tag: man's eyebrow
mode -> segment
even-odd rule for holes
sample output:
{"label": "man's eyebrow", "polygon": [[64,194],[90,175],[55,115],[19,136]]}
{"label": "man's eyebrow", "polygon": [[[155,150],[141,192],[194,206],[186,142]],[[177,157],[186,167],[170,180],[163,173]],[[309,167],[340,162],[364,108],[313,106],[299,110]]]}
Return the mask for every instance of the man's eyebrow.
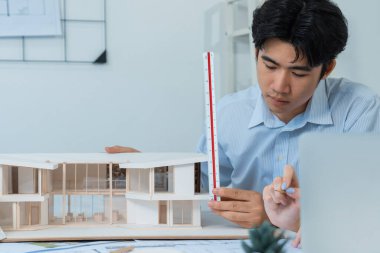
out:
{"label": "man's eyebrow", "polygon": [[[312,69],[308,66],[291,66],[289,67],[288,68],[288,69],[297,70],[308,72],[312,71],[310,70]],[[277,66],[281,65],[274,60],[267,56],[263,55],[261,57],[264,61],[268,61],[276,65]]]}
{"label": "man's eyebrow", "polygon": [[278,66],[280,64],[278,63],[274,60],[267,56],[263,55],[261,57],[264,61],[268,61]]}
{"label": "man's eyebrow", "polygon": [[290,69],[303,71],[308,72],[312,71],[310,70],[312,69],[308,66],[292,66],[290,67],[288,68]]}

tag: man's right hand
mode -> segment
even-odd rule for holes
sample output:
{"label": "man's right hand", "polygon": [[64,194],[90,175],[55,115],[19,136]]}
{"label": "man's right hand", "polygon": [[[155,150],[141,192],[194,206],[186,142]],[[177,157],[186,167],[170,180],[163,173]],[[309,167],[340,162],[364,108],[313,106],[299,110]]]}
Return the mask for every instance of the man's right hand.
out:
{"label": "man's right hand", "polygon": [[221,197],[223,201],[215,201],[213,200],[209,201],[208,205],[213,212],[218,215],[243,227],[248,228],[257,227],[261,225],[263,221],[267,219],[264,208],[262,197],[260,193],[253,191],[249,190],[245,190],[233,188],[222,188],[213,188],[213,194]]}
{"label": "man's right hand", "polygon": [[105,151],[108,153],[129,153],[140,152],[140,151],[131,147],[128,147],[116,145],[115,146],[107,147],[105,147]]}

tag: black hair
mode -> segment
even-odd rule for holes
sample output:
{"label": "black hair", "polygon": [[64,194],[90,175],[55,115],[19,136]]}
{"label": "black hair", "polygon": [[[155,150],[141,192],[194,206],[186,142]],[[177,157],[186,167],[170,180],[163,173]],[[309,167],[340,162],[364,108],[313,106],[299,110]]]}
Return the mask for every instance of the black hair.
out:
{"label": "black hair", "polygon": [[252,35],[254,44],[257,49],[262,49],[266,40],[273,38],[277,38],[293,45],[296,53],[296,57],[294,61],[297,61],[300,56],[307,58],[310,67],[318,66],[322,64],[322,76],[326,70],[327,66],[346,46],[348,35],[347,21],[338,6],[329,0],[267,0],[253,12]]}

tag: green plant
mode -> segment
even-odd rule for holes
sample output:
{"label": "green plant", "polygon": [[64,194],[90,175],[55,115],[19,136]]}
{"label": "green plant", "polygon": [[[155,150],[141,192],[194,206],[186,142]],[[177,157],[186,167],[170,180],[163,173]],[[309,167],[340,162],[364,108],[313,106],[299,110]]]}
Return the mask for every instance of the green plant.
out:
{"label": "green plant", "polygon": [[[249,230],[249,238],[251,246],[246,242],[242,240],[242,247],[246,253],[283,253],[283,248],[287,241],[283,236],[284,232],[279,229],[275,227],[266,220],[261,226],[257,228],[253,228]],[[281,242],[280,241],[281,239],[285,239]]]}

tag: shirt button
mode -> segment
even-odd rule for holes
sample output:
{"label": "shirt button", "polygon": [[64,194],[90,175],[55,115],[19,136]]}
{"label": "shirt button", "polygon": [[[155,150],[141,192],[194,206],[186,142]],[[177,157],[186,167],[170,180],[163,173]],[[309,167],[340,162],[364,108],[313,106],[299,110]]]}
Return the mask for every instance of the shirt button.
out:
{"label": "shirt button", "polygon": [[281,155],[277,157],[278,162],[279,161],[283,160],[283,157]]}

